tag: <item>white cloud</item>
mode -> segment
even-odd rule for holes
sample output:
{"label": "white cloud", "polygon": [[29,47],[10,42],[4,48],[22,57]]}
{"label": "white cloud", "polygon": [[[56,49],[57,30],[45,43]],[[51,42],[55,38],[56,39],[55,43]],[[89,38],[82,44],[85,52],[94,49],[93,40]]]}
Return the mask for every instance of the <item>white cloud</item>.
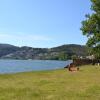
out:
{"label": "white cloud", "polygon": [[9,40],[7,41],[12,40],[13,42],[14,39],[19,41],[23,41],[21,40],[29,42],[27,41],[51,41],[53,39],[48,38],[50,37],[40,35],[32,34],[26,34],[19,32],[17,33],[13,34],[15,33],[11,34],[13,33],[0,33],[0,40]]}

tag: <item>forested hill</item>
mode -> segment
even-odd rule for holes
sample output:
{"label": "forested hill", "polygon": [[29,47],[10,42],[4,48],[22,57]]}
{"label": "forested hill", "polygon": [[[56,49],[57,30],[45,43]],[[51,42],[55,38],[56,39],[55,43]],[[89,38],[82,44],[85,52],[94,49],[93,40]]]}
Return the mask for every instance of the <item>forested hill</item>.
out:
{"label": "forested hill", "polygon": [[14,45],[4,44],[0,44],[0,57],[1,57],[8,54],[16,52],[18,49],[19,51],[19,47],[13,46]]}
{"label": "forested hill", "polygon": [[36,48],[24,46],[25,47],[19,47],[7,44],[0,44],[0,58],[3,59],[40,59],[44,60],[42,59],[47,60],[62,60],[71,59],[73,57],[77,57],[77,56],[79,57],[88,55],[88,48],[85,47],[87,46],[78,45],[74,44],[64,45],[52,48]]}

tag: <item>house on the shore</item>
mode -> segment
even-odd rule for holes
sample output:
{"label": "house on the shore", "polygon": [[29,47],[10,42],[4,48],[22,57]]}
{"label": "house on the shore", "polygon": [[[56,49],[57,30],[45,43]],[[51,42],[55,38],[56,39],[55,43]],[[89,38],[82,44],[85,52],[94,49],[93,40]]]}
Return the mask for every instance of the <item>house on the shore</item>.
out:
{"label": "house on the shore", "polygon": [[95,59],[95,56],[93,55],[89,55],[91,56],[86,56],[87,59],[91,59],[91,60]]}

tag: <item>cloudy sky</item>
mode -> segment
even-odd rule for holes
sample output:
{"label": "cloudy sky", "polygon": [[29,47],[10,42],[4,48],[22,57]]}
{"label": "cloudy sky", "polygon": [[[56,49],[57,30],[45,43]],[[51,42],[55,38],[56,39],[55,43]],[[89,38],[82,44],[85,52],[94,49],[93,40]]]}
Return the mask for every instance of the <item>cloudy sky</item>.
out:
{"label": "cloudy sky", "polygon": [[86,43],[87,39],[84,35],[83,37],[81,30],[80,32],[81,22],[84,18],[85,20],[85,14],[90,13],[90,0],[0,0],[0,43],[5,43],[14,45],[19,46],[24,46],[41,47],[45,48],[46,47],[53,47],[65,44],[80,44],[84,45]]}

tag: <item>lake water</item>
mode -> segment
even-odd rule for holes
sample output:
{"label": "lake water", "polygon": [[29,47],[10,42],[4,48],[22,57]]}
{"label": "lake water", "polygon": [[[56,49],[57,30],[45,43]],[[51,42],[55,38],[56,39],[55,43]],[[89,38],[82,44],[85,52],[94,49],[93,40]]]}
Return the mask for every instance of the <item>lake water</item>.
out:
{"label": "lake water", "polygon": [[48,60],[0,60],[0,74],[9,73],[25,72],[33,71],[44,70],[48,70],[59,69],[63,68],[67,65],[73,62],[70,60],[66,61],[62,61]]}

